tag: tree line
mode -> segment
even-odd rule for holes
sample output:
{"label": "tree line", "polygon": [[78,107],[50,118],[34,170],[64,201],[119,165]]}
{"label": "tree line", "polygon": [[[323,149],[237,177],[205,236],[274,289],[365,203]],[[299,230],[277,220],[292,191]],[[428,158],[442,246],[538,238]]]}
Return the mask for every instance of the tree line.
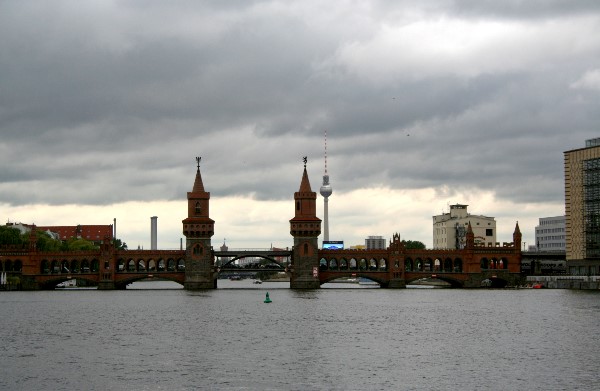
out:
{"label": "tree line", "polygon": [[[68,251],[85,251],[98,250],[99,246],[93,242],[82,238],[70,238],[65,241],[54,239],[48,232],[38,230],[36,233],[36,247],[38,251],[45,252]],[[30,241],[30,232],[21,234],[20,230],[9,226],[0,226],[0,245],[6,246],[6,245],[18,247],[27,246]],[[127,249],[127,245],[119,239],[114,239],[113,243],[116,249]]]}

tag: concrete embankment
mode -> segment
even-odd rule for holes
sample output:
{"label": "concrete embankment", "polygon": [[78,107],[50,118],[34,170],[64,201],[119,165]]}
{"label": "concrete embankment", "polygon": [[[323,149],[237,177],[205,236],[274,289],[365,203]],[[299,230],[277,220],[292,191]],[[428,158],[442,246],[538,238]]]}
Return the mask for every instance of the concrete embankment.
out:
{"label": "concrete embankment", "polygon": [[545,288],[556,289],[594,290],[600,290],[600,276],[527,276],[527,282],[533,284],[538,283],[542,284]]}

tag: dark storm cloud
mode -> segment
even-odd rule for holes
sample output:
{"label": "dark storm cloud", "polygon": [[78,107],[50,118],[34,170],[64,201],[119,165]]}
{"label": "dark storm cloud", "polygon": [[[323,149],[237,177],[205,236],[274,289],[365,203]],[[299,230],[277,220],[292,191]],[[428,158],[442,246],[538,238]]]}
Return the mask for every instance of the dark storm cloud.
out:
{"label": "dark storm cloud", "polygon": [[[583,146],[584,139],[598,135],[598,89],[573,88],[586,72],[599,68],[598,2],[533,2],[438,1],[416,6],[409,2],[373,2],[339,6],[307,2],[125,2],[115,3],[25,2],[7,1],[0,9],[0,108],[0,201],[14,204],[41,203],[105,204],[130,200],[181,199],[192,186],[196,156],[201,155],[204,184],[213,195],[251,195],[259,199],[284,199],[297,190],[302,172],[301,157],[308,154],[312,188],[317,191],[323,171],[323,130],[329,131],[329,172],[336,192],[372,187],[494,190],[498,196],[518,202],[557,201],[563,197],[562,151]],[[478,43],[479,25],[492,20],[490,37]]]}

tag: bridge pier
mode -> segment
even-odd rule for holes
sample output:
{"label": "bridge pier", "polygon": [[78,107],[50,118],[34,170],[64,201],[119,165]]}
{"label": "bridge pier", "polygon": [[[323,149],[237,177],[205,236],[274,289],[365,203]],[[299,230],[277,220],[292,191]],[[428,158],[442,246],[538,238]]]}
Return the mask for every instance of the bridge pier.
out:
{"label": "bridge pier", "polygon": [[117,288],[115,282],[111,280],[103,280],[98,283],[98,285],[97,289],[100,290],[116,290]]}
{"label": "bridge pier", "polygon": [[319,279],[309,276],[303,275],[305,276],[291,277],[290,280],[290,289],[320,289],[320,283]]}
{"label": "bridge pier", "polygon": [[396,278],[390,280],[386,288],[393,289],[402,289],[406,288],[406,283],[404,279]]}

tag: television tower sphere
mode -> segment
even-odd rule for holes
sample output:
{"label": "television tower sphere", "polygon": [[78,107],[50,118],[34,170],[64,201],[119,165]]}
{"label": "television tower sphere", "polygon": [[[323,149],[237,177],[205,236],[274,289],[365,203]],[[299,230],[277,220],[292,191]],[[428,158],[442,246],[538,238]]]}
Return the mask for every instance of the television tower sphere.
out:
{"label": "television tower sphere", "polygon": [[328,197],[332,194],[332,188],[330,184],[329,183],[329,175],[324,175],[323,178],[323,184],[320,188],[320,193],[323,197],[327,198]]}

